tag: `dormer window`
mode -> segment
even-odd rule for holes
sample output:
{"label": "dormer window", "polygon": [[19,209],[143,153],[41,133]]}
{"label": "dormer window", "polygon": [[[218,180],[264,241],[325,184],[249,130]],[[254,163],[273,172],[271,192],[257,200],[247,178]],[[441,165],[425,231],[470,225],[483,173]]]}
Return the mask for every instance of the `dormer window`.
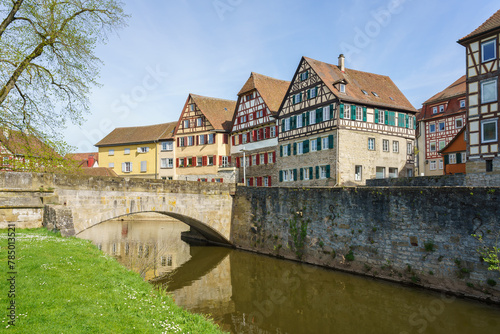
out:
{"label": "dormer window", "polygon": [[379,97],[379,95],[375,92],[372,91],[372,93],[375,97]]}
{"label": "dormer window", "polygon": [[435,114],[437,114],[437,107],[433,107],[432,109],[432,113]]}
{"label": "dormer window", "polygon": [[340,84],[339,90],[341,93],[345,93],[345,84],[341,83]]}
{"label": "dormer window", "polygon": [[461,100],[460,103],[460,108],[465,108],[466,104],[466,101],[465,100]]}
{"label": "dormer window", "polygon": [[444,112],[444,105],[440,105],[439,108],[439,112],[441,112],[439,113]]}
{"label": "dormer window", "polygon": [[390,99],[390,100],[394,101],[394,98],[393,97],[389,97]]}
{"label": "dormer window", "polygon": [[368,92],[364,90],[362,90],[362,91],[364,95],[368,95]]}
{"label": "dormer window", "polygon": [[246,95],[246,101],[248,101],[252,99],[253,99],[253,93],[252,93],[248,95]]}
{"label": "dormer window", "polygon": [[491,60],[496,59],[496,39],[494,39],[489,41],[481,43],[482,59],[482,63],[487,62]]}

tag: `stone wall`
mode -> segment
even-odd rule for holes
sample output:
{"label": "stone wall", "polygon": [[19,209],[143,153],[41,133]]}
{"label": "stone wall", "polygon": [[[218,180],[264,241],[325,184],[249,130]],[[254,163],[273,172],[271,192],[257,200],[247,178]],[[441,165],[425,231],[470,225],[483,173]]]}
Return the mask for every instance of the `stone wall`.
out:
{"label": "stone wall", "polygon": [[[498,272],[489,271],[476,250],[481,244],[470,234],[482,234],[487,245],[494,245],[500,229],[500,189],[454,187],[450,188],[323,188],[305,189],[283,188],[262,189],[256,188],[237,188],[233,210],[232,241],[236,246],[243,249],[383,278],[427,287],[500,302],[500,284]],[[493,288],[486,283],[489,278],[499,283]]]}
{"label": "stone wall", "polygon": [[426,176],[407,178],[397,178],[375,179],[366,180],[367,186],[378,187],[500,187],[500,174],[490,173],[476,173],[474,174],[459,174],[435,176]]}

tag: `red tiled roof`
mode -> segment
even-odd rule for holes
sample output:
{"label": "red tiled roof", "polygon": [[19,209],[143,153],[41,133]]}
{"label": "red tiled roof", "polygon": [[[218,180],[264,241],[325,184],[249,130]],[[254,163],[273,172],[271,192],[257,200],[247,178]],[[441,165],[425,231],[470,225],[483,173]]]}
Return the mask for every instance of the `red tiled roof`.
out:
{"label": "red tiled roof", "polygon": [[[316,74],[318,74],[324,83],[331,91],[335,95],[342,101],[364,104],[374,106],[404,110],[416,113],[416,110],[390,78],[386,76],[344,68],[346,69],[343,73],[338,66],[315,60],[307,57],[303,57],[309,64]],[[333,84],[342,81],[346,81],[346,93],[341,93]],[[377,93],[376,97],[373,93]],[[363,90],[367,93],[366,95]]]}
{"label": "red tiled roof", "polygon": [[48,157],[49,156],[60,158],[60,155],[47,145],[35,136],[28,134],[15,130],[4,129],[0,129],[0,145],[2,145],[10,152],[14,155],[23,156]]}
{"label": "red tiled roof", "polygon": [[429,104],[436,103],[442,101],[449,100],[450,98],[457,97],[463,95],[465,96],[466,92],[466,76],[464,75],[457,80],[452,84],[423,103],[424,104]]}
{"label": "red tiled roof", "polygon": [[238,94],[240,96],[253,90],[256,89],[262,97],[267,106],[273,115],[276,115],[289,87],[290,83],[289,81],[281,80],[270,77],[253,72],[252,71],[249,78]]}
{"label": "red tiled roof", "polygon": [[495,29],[500,28],[500,10],[499,10],[495,13],[476,29],[472,32],[458,41],[461,44],[465,42],[465,41],[483,34]]}
{"label": "red tiled roof", "polygon": [[172,123],[167,123],[168,125],[164,133],[160,136],[159,140],[167,140],[172,139],[173,141],[176,126],[177,124],[177,122],[170,122]]}
{"label": "red tiled roof", "polygon": [[117,177],[118,175],[112,169],[105,167],[82,167],[81,171],[82,170],[84,175],[93,176],[104,176]]}
{"label": "red tiled roof", "polygon": [[103,146],[108,146],[125,144],[136,143],[150,143],[156,141],[163,136],[166,130],[170,128],[173,123],[161,123],[163,124],[149,125],[151,126],[129,127],[124,127],[115,129],[95,145],[96,147]]}
{"label": "red tiled roof", "polygon": [[233,117],[235,111],[236,101],[215,98],[202,96],[193,94],[190,94],[190,96],[203,114],[208,120],[215,130],[222,130],[228,132],[231,130],[232,121]]}

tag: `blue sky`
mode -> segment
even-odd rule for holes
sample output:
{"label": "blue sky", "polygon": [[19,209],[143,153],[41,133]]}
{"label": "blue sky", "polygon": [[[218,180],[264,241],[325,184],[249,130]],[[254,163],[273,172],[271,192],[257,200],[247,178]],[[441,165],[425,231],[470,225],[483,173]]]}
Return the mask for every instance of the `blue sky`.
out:
{"label": "blue sky", "polygon": [[498,0],[471,1],[391,0],[370,1],[360,0],[343,1],[267,0],[125,0],[125,11],[131,15],[128,27],[110,36],[108,43],[97,48],[96,53],[104,63],[99,80],[103,87],[94,88],[90,97],[91,111],[82,127],[71,125],[64,131],[67,142],[81,152],[96,151],[93,145],[116,127],[138,126],[177,121],[189,93],[236,100],[236,95],[252,71],[280,79],[291,80],[302,55],[336,65],[339,53],[346,54],[346,67],[389,76],[417,109],[424,101],[453,82],[465,73],[465,49],[455,41],[471,32],[499,9]]}

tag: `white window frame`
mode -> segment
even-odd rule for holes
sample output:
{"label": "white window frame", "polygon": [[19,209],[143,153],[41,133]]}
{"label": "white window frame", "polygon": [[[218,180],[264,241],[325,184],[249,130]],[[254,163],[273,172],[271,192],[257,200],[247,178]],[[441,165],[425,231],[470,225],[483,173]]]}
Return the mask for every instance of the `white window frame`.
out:
{"label": "white window frame", "polygon": [[436,152],[437,148],[437,146],[436,142],[432,141],[434,142],[430,142],[429,144],[430,148],[429,147],[430,152]]}
{"label": "white window frame", "polygon": [[310,140],[310,151],[312,152],[316,152],[317,150],[317,139],[315,138]]}
{"label": "white window frame", "polygon": [[165,141],[167,142],[162,142],[162,149],[160,150],[165,151],[173,151],[173,141]]}
{"label": "white window frame", "polygon": [[466,163],[466,152],[462,152],[461,155],[462,161],[461,159],[462,163]]}
{"label": "white window frame", "polygon": [[330,120],[330,108],[329,106],[325,106],[324,108],[323,106],[323,121],[327,121]]}
{"label": "white window frame", "polygon": [[130,150],[131,152],[130,148],[125,148],[124,151],[124,155],[130,155]]}
{"label": "white window frame", "polygon": [[297,104],[301,102],[300,99],[301,101],[301,93],[297,93],[299,94],[295,94],[293,97],[293,104]]}
{"label": "white window frame", "polygon": [[173,168],[174,159],[172,158],[167,158],[167,168]]}
{"label": "white window frame", "polygon": [[441,132],[446,130],[446,125],[444,121],[440,122],[438,124],[438,131]]}
{"label": "white window frame", "polygon": [[303,123],[302,121],[303,119],[302,114],[298,114],[300,115],[297,115],[296,120],[296,127],[299,128],[303,127]]}
{"label": "white window frame", "polygon": [[290,118],[286,118],[288,119],[285,119],[284,126],[285,126],[284,131],[289,131],[290,129]]}
{"label": "white window frame", "polygon": [[195,104],[190,104],[189,109],[191,110],[189,111],[194,111],[195,109]]}
{"label": "white window frame", "polygon": [[320,166],[320,179],[326,179],[327,177],[327,171],[326,166]]}
{"label": "white window frame", "polygon": [[169,159],[165,158],[161,158],[160,161],[160,168],[165,169],[167,168],[167,160]]}
{"label": "white window frame", "polygon": [[252,165],[255,165],[253,166],[257,165],[257,155],[252,155]]}
{"label": "white window frame", "polygon": [[439,170],[443,170],[444,168],[444,164],[442,159],[440,159],[439,161],[438,159],[439,165]]}
{"label": "white window frame", "polygon": [[351,106],[349,105],[345,105],[344,108],[344,119],[351,119]]}
{"label": "white window frame", "polygon": [[450,153],[452,154],[448,154],[449,164],[456,164],[457,162],[456,158],[456,154],[454,153]]}
{"label": "white window frame", "polygon": [[[481,123],[481,142],[483,143],[487,143],[494,142],[498,141],[498,120],[496,117],[495,119],[491,119],[483,120]],[[494,124],[495,126],[495,138],[493,139],[485,140],[484,135],[484,126],[487,124]]]}
{"label": "white window frame", "polygon": [[306,168],[303,168],[303,178],[304,180],[308,180],[311,179],[310,176],[310,170],[307,166]]}
{"label": "white window frame", "polygon": [[138,153],[148,153],[149,151],[149,147],[138,147],[137,150]]}
{"label": "white window frame", "polygon": [[399,153],[399,141],[393,141],[393,153]]}
{"label": "white window frame", "polygon": [[439,111],[440,113],[444,112],[444,105],[440,105],[439,107]]}
{"label": "white window frame", "polygon": [[324,150],[329,148],[329,137],[322,137],[322,149]]}
{"label": "white window frame", "polygon": [[435,133],[436,131],[436,124],[429,124],[429,133]]}
{"label": "white window frame", "polygon": [[270,129],[270,137],[272,138],[276,137],[276,130],[275,126],[272,126]]}
{"label": "white window frame", "polygon": [[315,110],[311,110],[310,112],[309,110],[309,125],[317,124],[316,123],[316,112]]}
{"label": "white window frame", "polygon": [[283,157],[289,156],[288,148],[288,144],[284,145],[283,146]]}
{"label": "white window frame", "polygon": [[188,141],[187,146],[194,146],[194,138],[193,136],[189,136],[187,137]]}
{"label": "white window frame", "polygon": [[220,167],[228,167],[229,165],[229,160],[228,156],[222,156],[222,166]]}
{"label": "white window frame", "polygon": [[399,176],[398,172],[398,168],[393,167],[389,167],[389,175],[388,173],[389,178],[397,178]]}
{"label": "white window frame", "polygon": [[317,93],[318,89],[317,87],[314,87],[310,89],[309,98],[311,99],[317,97]]}
{"label": "white window frame", "polygon": [[303,153],[303,142],[299,142],[298,144],[297,142],[297,153],[298,155],[302,155]]}
{"label": "white window frame", "polygon": [[[385,167],[377,166],[376,167],[376,178],[378,179],[382,179],[386,177],[385,171],[386,173],[386,169]],[[379,168],[381,171],[381,176],[383,177],[379,177],[380,172],[378,172]]]}
{"label": "white window frame", "polygon": [[124,165],[123,171],[124,173],[128,173],[132,172],[132,169],[133,167],[131,162],[125,162],[123,163]]}
{"label": "white window frame", "polygon": [[385,112],[382,110],[377,111],[379,112],[379,124],[385,124]]}
{"label": "white window frame", "polygon": [[202,167],[203,165],[203,157],[197,157],[196,166],[198,167]]}
{"label": "white window frame", "polygon": [[356,120],[358,121],[362,121],[363,119],[363,111],[362,107],[358,106],[356,108]]}
{"label": "white window frame", "polygon": [[[483,63],[496,59],[497,55],[496,56],[497,49],[496,38],[482,43],[481,44],[481,58],[482,63]],[[493,44],[493,48],[494,54],[492,58],[485,59],[484,57],[485,55],[484,49],[485,47],[491,45],[489,44]]]}
{"label": "white window frame", "polygon": [[260,163],[260,165],[264,165],[265,163],[265,153],[261,153],[259,157]]}
{"label": "white window frame", "polygon": [[[456,118],[455,121],[455,128],[457,129],[461,129],[463,126],[463,118]],[[462,123],[460,124],[462,125],[458,126],[458,122]]]}
{"label": "white window frame", "polygon": [[108,168],[114,168],[114,162],[110,162],[108,165]]}
{"label": "white window frame", "polygon": [[198,119],[197,117],[196,123],[197,127],[201,127],[203,123],[203,120],[200,116]]}
{"label": "white window frame", "polygon": [[466,107],[466,103],[465,98],[464,100],[460,100],[460,108],[465,108]]}
{"label": "white window frame", "polygon": [[341,83],[340,82],[339,89],[339,90],[341,93],[345,93],[345,84]]}
{"label": "white window frame", "polygon": [[383,147],[383,152],[387,152],[391,151],[389,149],[389,145],[390,141],[386,139],[383,139],[382,142],[383,146],[382,149]]}
{"label": "white window frame", "polygon": [[355,173],[354,177],[355,181],[362,181],[362,166],[360,165],[356,165],[355,168]]}
{"label": "white window frame", "polygon": [[208,141],[207,139],[208,144],[214,144],[215,134],[208,134]]}
{"label": "white window frame", "polygon": [[445,146],[446,148],[446,141],[444,140],[440,140],[438,144],[439,150],[442,150]]}
{"label": "white window frame", "polygon": [[189,120],[184,120],[183,123],[183,128],[185,129],[189,128],[189,122],[190,124]]}
{"label": "white window frame", "polygon": [[284,182],[288,182],[289,180],[289,170],[283,170],[283,180]]}
{"label": "white window frame", "polygon": [[[497,97],[498,92],[497,83],[497,78],[492,78],[494,79],[490,79],[481,81],[481,103],[483,104],[497,101],[498,99],[498,95]],[[485,87],[489,86],[491,85],[493,86],[492,91],[493,91],[495,96],[487,100],[484,97],[484,92],[486,91]]]}
{"label": "white window frame", "polygon": [[114,156],[115,150],[113,149],[109,149],[108,154],[108,156]]}
{"label": "white window frame", "polygon": [[375,146],[375,138],[368,138],[368,150],[373,151],[374,151],[376,147]]}
{"label": "white window frame", "polygon": [[438,113],[438,109],[436,105],[435,107],[432,108],[432,112],[433,114],[437,114]]}
{"label": "white window frame", "polygon": [[412,143],[407,143],[407,155],[412,155],[413,153],[413,147]]}

